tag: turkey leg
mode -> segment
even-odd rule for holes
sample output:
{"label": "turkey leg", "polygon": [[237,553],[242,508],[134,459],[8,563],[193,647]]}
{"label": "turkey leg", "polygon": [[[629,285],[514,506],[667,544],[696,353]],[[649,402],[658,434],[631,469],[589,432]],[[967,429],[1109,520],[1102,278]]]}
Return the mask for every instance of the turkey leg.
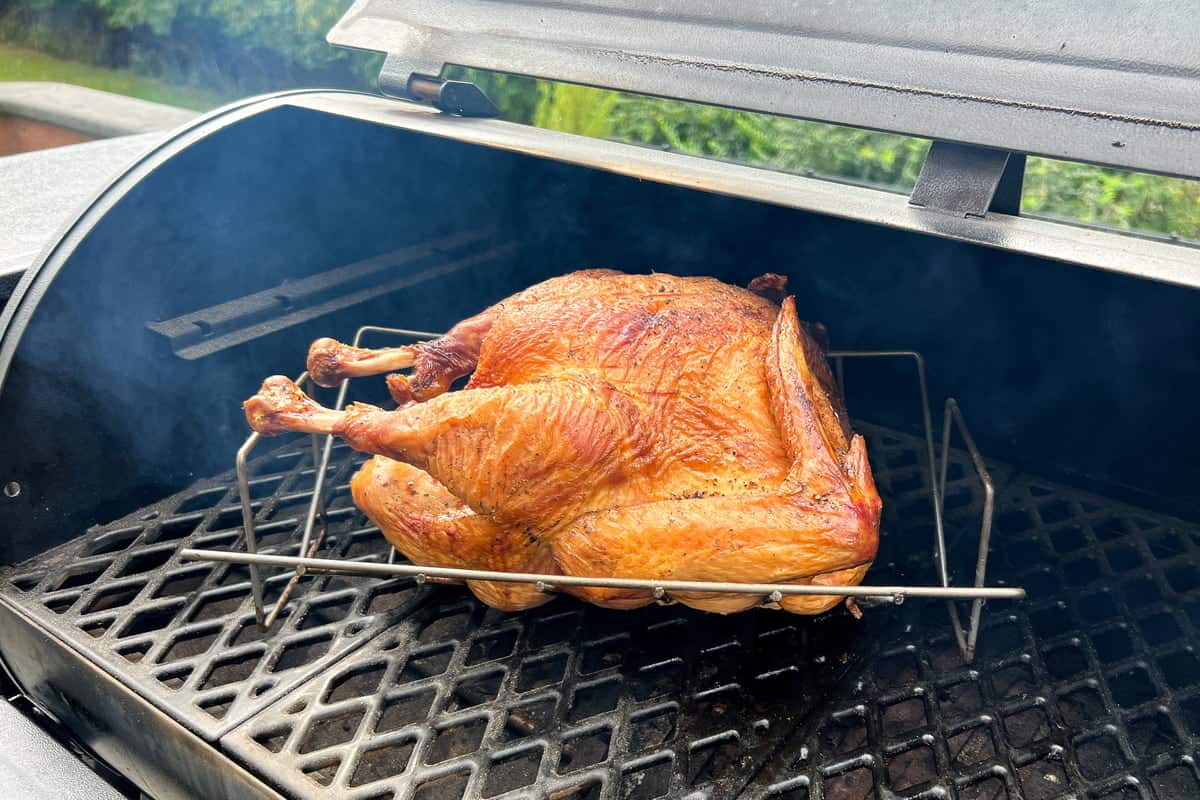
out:
{"label": "turkey leg", "polygon": [[355,449],[410,463],[429,473],[475,511],[521,527],[536,537],[578,517],[587,501],[603,491],[607,507],[643,501],[647,497],[636,488],[637,479],[626,474],[626,464],[636,464],[645,446],[636,435],[639,411],[631,401],[611,386],[578,377],[451,393],[390,411],[356,403],[341,413],[319,406],[286,377],[276,376],[266,380],[259,392],[243,405],[250,427],[266,435],[289,431],[339,435]]}
{"label": "turkey leg", "polygon": [[[428,474],[408,464],[377,456],[367,461],[350,482],[355,503],[381,531],[387,540],[415,564],[423,565],[516,572],[553,573],[557,571],[549,547],[515,527],[503,525],[474,512]],[[545,604],[552,596],[538,591],[531,585],[503,582],[467,581],[468,588],[484,602],[493,607],[509,611],[523,610]]]}
{"label": "turkey leg", "polygon": [[423,401],[445,392],[455,380],[472,372],[477,363],[482,342],[492,325],[495,313],[487,311],[460,322],[444,335],[435,339],[407,346],[375,349],[356,348],[329,338],[317,339],[310,347],[307,362],[308,371],[317,384],[328,387],[336,386],[345,378],[370,376],[414,367],[411,377],[396,375],[389,377],[389,388],[397,402],[402,404],[411,400]]}

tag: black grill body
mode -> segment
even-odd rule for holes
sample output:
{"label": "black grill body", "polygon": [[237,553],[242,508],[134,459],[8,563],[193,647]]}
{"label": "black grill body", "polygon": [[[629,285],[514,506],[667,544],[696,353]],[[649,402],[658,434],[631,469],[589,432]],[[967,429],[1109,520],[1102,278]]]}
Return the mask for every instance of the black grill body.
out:
{"label": "black grill body", "polygon": [[[763,173],[668,159],[645,169],[645,152],[477,120],[454,120],[391,101],[355,95],[307,94],[251,102],[202,121],[144,158],[84,212],[15,295],[0,345],[1,482],[17,481],[21,493],[0,502],[0,653],[23,689],[154,796],[448,797],[1122,797],[1185,798],[1200,792],[1193,754],[1200,739],[1200,561],[1190,458],[1200,434],[1189,424],[1197,382],[1197,296],[1188,290],[1095,271],[921,231],[832,218],[788,207],[789,175],[774,196],[754,198]],[[298,373],[308,341],[323,334],[347,338],[363,323],[437,330],[534,281],[587,265],[712,275],[737,284],[768,270],[789,275],[803,317],[825,321],[837,349],[909,347],[926,355],[933,397],[958,396],[996,480],[997,506],[989,581],[1027,587],[1029,602],[988,606],[975,663],[962,662],[943,605],[916,601],[806,619],[763,610],[723,618],[671,606],[612,613],[563,599],[522,615],[489,611],[460,589],[358,578],[306,575],[273,631],[255,629],[245,568],[180,562],[181,547],[244,547],[231,460],[246,433],[238,405],[268,373]],[[847,371],[848,403],[867,439],[886,514],[873,583],[935,583],[928,479],[911,377],[899,368]],[[315,475],[305,440],[285,440],[252,463],[254,511],[265,550],[294,556]],[[329,533],[320,555],[380,560],[387,547],[349,500],[347,483],[361,456],[339,447],[330,468]],[[965,456],[957,452],[950,467],[947,527],[956,582],[969,580],[982,493]],[[291,573],[270,573],[268,600],[278,596]]]}

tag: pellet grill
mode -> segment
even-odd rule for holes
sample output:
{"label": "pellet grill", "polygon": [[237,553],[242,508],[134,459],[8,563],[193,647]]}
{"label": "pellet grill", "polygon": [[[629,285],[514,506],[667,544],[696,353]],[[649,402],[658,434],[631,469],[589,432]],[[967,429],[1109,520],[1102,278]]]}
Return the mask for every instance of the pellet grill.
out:
{"label": "pellet grill", "polygon": [[[547,798],[1187,798],[1200,796],[1200,528],[1196,491],[1200,252],[1191,241],[1122,233],[1018,215],[1025,154],[1200,178],[1200,16],[1188,3],[957,8],[922,2],[870,9],[668,2],[360,2],[330,32],[330,42],[387,53],[378,95],[306,90],[244,101],[202,117],[147,153],[83,209],[22,280],[0,323],[0,656],[13,682],[99,757],[152,797]],[[973,659],[965,659],[945,604],[893,594],[866,606],[862,621],[841,610],[811,620],[762,609],[724,618],[665,605],[634,612],[602,611],[565,598],[521,615],[488,610],[459,588],[402,576],[369,577],[261,566],[203,560],[192,551],[246,553],[249,526],[260,554],[386,566],[390,548],[349,501],[347,482],[362,456],[300,437],[255,447],[246,464],[247,527],[233,463],[248,434],[238,405],[268,373],[298,373],[308,341],[325,334],[350,339],[362,325],[436,331],[539,279],[586,266],[712,275],[738,284],[768,270],[788,275],[803,317],[825,321],[837,351],[909,350],[923,354],[935,430],[925,428],[913,359],[841,359],[849,406],[867,440],[885,509],[880,552],[868,584],[941,587],[934,508],[944,513],[946,584],[975,584],[981,521],[992,520],[987,585],[1025,588],[1027,600],[985,605]],[[912,196],[488,120],[491,102],[472,85],[440,79],[447,62],[930,137],[935,141]],[[941,455],[942,399],[956,396],[974,434]],[[279,615],[265,631],[256,617],[254,585]],[[360,380],[350,395],[371,400],[381,387]]]}

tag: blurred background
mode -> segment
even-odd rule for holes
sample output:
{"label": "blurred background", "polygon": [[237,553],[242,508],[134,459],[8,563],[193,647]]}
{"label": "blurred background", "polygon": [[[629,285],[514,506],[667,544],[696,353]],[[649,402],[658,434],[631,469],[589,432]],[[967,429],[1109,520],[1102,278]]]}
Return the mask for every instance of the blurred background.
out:
{"label": "blurred background", "polygon": [[[195,110],[206,110],[240,97],[294,87],[334,87],[373,91],[381,56],[332,48],[323,37],[352,0],[0,0],[0,81],[55,81],[85,86]],[[552,129],[906,191],[914,185],[929,141],[500,74],[450,67],[447,75],[477,82],[510,120]],[[1084,223],[1189,239],[1200,239],[1200,183],[1038,158],[1028,159],[1021,211]]]}

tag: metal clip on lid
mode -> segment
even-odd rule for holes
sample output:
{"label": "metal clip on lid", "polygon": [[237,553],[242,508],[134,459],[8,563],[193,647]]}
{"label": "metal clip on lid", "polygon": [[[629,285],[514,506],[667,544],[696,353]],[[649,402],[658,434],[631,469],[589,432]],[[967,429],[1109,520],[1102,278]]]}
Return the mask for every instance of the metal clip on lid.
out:
{"label": "metal clip on lid", "polygon": [[414,74],[408,80],[408,94],[415,99],[427,101],[443,112],[466,117],[493,117],[499,115],[499,110],[485,94],[474,84],[469,82],[448,80],[433,76]]}
{"label": "metal clip on lid", "polygon": [[446,80],[438,76],[442,65],[425,62],[415,62],[390,54],[385,60],[379,75],[379,84],[383,93],[429,103],[444,113],[466,117],[499,117],[499,110],[480,88],[467,81]]}
{"label": "metal clip on lid", "polygon": [[942,141],[933,141],[909,200],[910,205],[965,217],[984,217],[989,210],[1015,215],[1019,213],[1025,161],[1025,154]]}

